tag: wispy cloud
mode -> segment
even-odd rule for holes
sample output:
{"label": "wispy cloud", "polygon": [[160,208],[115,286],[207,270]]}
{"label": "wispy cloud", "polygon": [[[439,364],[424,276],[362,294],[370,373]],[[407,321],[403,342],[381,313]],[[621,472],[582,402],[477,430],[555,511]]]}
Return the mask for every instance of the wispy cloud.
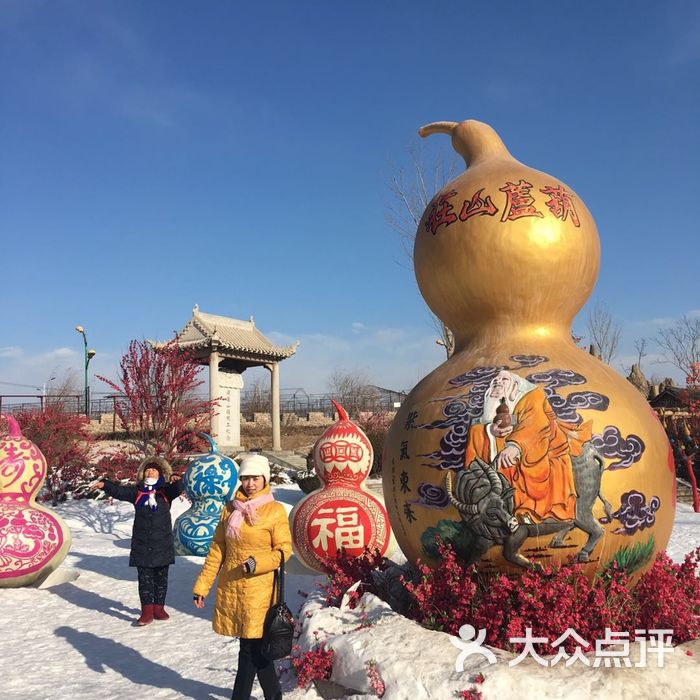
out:
{"label": "wispy cloud", "polygon": [[220,104],[216,105],[213,97],[189,85],[158,83],[132,83],[128,86],[123,86],[115,97],[115,107],[121,115],[133,121],[164,128],[182,128],[193,122],[200,122],[210,118],[221,110],[227,114],[231,111]]}
{"label": "wispy cloud", "polygon": [[[666,316],[664,317],[658,317],[647,319],[642,319],[630,322],[630,326],[637,327],[648,327],[653,330],[670,326],[677,322],[682,317],[678,316]],[[700,318],[700,309],[691,309],[682,315],[692,318]]]}
{"label": "wispy cloud", "polygon": [[497,78],[485,82],[481,87],[485,97],[495,103],[502,105],[516,103],[524,97],[537,100],[537,99],[522,81],[503,79],[505,78]]}
{"label": "wispy cloud", "polygon": [[[398,390],[410,389],[425,376],[444,361],[444,353],[435,343],[435,338],[427,328],[372,327],[363,324],[362,333],[354,333],[352,327],[348,335],[309,334],[300,336],[300,346],[295,356],[283,362],[281,366],[282,387],[303,387],[308,393],[320,393],[326,391],[329,378],[336,371],[352,372],[357,371],[367,376],[372,383]],[[274,342],[284,346],[296,339],[280,332],[272,332],[267,335]]]}
{"label": "wispy cloud", "polygon": [[679,66],[700,60],[700,5],[695,2],[684,2],[675,5],[674,11],[668,13],[668,22],[670,46],[667,63],[671,67]]}
{"label": "wispy cloud", "polygon": [[18,347],[14,346],[8,346],[6,347],[0,347],[0,359],[14,359],[22,356],[22,349]]}
{"label": "wispy cloud", "polygon": [[176,112],[167,101],[160,98],[154,92],[146,90],[140,90],[123,95],[118,102],[119,111],[126,117],[134,121],[150,124],[158,127],[173,128],[177,123]]}
{"label": "wispy cloud", "polygon": [[0,5],[0,29],[19,34],[22,24],[41,9],[41,0],[4,0]]}
{"label": "wispy cloud", "polygon": [[[127,18],[128,14],[106,4],[96,4],[90,11],[90,32],[85,31],[85,15],[83,5],[68,2],[61,17],[64,33],[79,32],[83,39],[80,43],[66,43],[56,55],[48,54],[40,39],[34,40],[30,31],[20,32],[23,23],[31,27],[43,8],[37,7],[32,11],[0,12],[0,29],[5,24],[12,26],[19,25],[17,32],[25,63],[35,65],[31,82],[37,98],[72,112],[95,115],[99,112],[146,127],[169,130],[200,124],[209,126],[213,120],[230,119],[233,112],[240,108],[225,97],[214,95],[168,71],[168,62],[154,43],[144,36]],[[17,80],[27,77],[18,73]],[[18,57],[17,66],[24,64]]]}
{"label": "wispy cloud", "polygon": [[[668,377],[672,378],[676,384],[681,384],[685,381],[681,371],[670,363],[668,363],[662,354],[653,352],[645,355],[642,359],[642,370],[647,379],[659,381]],[[637,354],[628,353],[617,357],[614,363],[620,368],[620,372],[626,376],[633,364],[637,363],[639,358]]]}
{"label": "wispy cloud", "polygon": [[659,317],[648,319],[643,319],[634,321],[629,325],[639,327],[651,327],[655,329],[670,326],[677,320],[676,317],[668,316],[670,317]]}
{"label": "wispy cloud", "polygon": [[[72,372],[78,372],[82,378],[84,353],[65,347],[59,347],[43,351],[32,351],[19,347],[11,346],[0,348],[0,394],[23,393],[22,391],[11,390],[12,385],[25,385],[27,389],[33,387],[37,390],[53,378],[58,380]],[[115,354],[101,351],[90,363],[89,378],[95,394],[101,390],[100,382],[94,378],[94,374],[113,375],[117,364]]]}

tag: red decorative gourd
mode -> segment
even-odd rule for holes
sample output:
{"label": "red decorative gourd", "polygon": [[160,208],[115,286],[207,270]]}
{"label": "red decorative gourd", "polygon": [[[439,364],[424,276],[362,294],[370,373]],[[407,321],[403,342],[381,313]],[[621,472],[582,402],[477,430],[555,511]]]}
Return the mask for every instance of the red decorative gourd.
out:
{"label": "red decorative gourd", "polygon": [[68,552],[71,542],[70,531],[66,524],[52,511],[36,503],[35,499],[45,479],[47,467],[45,457],[36,445],[22,435],[19,425],[12,416],[5,416],[9,430],[7,435],[0,438],[0,587],[15,587],[26,586],[46,576],[60,565]]}
{"label": "red decorative gourd", "polygon": [[295,507],[290,516],[295,554],[308,568],[324,572],[323,560],[334,558],[341,547],[352,556],[360,556],[366,547],[379,550],[386,555],[392,538],[387,512],[382,502],[369,491],[365,483],[373,464],[373,448],[365,433],[348,416],[344,408],[333,401],[339,416],[337,421],[324,432],[314,445],[313,454],[315,469],[322,483],[321,488],[307,495]]}

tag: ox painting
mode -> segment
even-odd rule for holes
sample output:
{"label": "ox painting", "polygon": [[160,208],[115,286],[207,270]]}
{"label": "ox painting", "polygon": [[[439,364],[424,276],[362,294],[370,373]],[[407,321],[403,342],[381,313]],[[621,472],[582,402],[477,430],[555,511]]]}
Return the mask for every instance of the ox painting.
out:
{"label": "ox painting", "polygon": [[455,487],[452,472],[447,472],[445,479],[449,500],[459,511],[465,527],[471,536],[471,547],[466,551],[458,552],[467,563],[476,563],[494,544],[502,544],[505,559],[521,567],[532,568],[532,562],[520,553],[519,549],[528,537],[556,533],[550,543],[551,547],[564,547],[564,536],[575,527],[588,534],[588,539],[577,555],[578,562],[587,562],[593,549],[603,534],[603,528],[593,516],[592,507],[596,499],[600,499],[608,518],[612,518],[612,508],[600,491],[601,477],[604,466],[603,459],[590,444],[586,442],[580,455],[572,459],[574,482],[577,496],[573,518],[566,520],[548,518],[536,523],[517,518],[514,513],[514,489],[503,474],[498,472],[494,465],[488,464],[476,456],[468,469],[457,474]]}

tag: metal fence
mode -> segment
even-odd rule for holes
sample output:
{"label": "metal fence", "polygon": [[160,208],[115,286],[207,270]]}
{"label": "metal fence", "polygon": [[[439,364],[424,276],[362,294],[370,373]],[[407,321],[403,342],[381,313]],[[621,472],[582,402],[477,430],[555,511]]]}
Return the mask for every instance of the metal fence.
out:
{"label": "metal fence", "polygon": [[43,410],[44,406],[49,406],[59,407],[64,411],[68,413],[82,413],[84,410],[84,399],[82,394],[59,395],[55,396],[22,394],[23,395],[11,395],[5,394],[0,396],[0,413],[12,414],[24,411]]}
{"label": "metal fence", "polygon": [[[354,414],[359,411],[376,412],[394,411],[405,397],[403,393],[387,391],[369,391],[344,397],[340,397],[324,393],[308,393],[301,387],[280,390],[280,411],[282,415],[291,414],[304,417],[311,413],[320,413],[328,417],[333,417],[335,410],[331,399],[337,400],[349,413]],[[0,395],[0,413],[16,413],[27,410],[42,410],[46,405],[59,406],[65,411],[72,413],[84,413],[84,398],[82,394],[76,394],[56,396],[36,395],[6,395]],[[241,392],[241,415],[246,418],[252,417],[254,413],[269,413],[271,409],[269,392],[252,390]],[[116,406],[126,398],[116,393],[91,399],[89,403],[89,417],[94,420],[99,420],[104,414],[114,414]],[[206,399],[208,394],[199,394],[199,398]]]}
{"label": "metal fence", "polygon": [[[382,412],[395,411],[405,397],[404,393],[387,391],[369,391],[343,397],[336,396],[328,393],[307,393],[304,389],[298,388],[280,390],[280,414],[294,414],[302,417],[312,413],[321,413],[328,417],[333,417],[335,409],[332,403],[333,398],[351,413],[359,411],[376,412]],[[241,392],[241,415],[248,417],[255,413],[270,413],[270,404],[269,393],[264,393],[255,390]]]}
{"label": "metal fence", "polygon": [[[25,411],[41,411],[46,406],[58,408],[68,413],[84,413],[85,409],[84,395],[80,394],[60,395],[5,395],[0,395],[0,412],[7,414],[13,414]],[[115,403],[125,398],[117,395],[91,399],[89,407],[89,417],[94,420],[99,418],[104,414],[112,414],[115,410]]]}

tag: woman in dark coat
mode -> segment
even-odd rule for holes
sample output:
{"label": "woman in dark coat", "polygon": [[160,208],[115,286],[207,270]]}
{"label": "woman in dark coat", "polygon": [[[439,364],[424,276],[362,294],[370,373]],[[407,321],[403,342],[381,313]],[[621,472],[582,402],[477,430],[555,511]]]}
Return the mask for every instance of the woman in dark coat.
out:
{"label": "woman in dark coat", "polygon": [[170,503],[182,493],[184,485],[179,476],[172,476],[171,466],[163,457],[151,456],[143,460],[138,469],[136,486],[122,486],[106,479],[93,484],[93,490],[103,489],[108,496],[133,503],[135,507],[135,516],[133,525],[129,566],[137,567],[139,593],[141,604],[141,615],[137,621],[137,625],[146,625],[156,620],[168,620],[169,616],[164,607],[167,590],[169,566],[174,563],[174,547],[170,509]]}

